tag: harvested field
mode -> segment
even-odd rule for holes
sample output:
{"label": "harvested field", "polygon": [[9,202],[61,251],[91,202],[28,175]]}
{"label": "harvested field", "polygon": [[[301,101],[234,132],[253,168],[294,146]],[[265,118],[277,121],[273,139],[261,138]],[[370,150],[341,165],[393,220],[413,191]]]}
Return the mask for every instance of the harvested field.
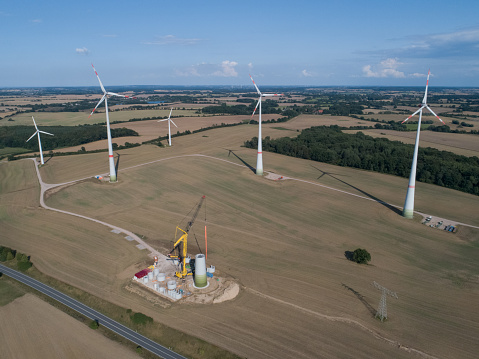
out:
{"label": "harvested field", "polygon": [[279,126],[286,129],[297,130],[301,130],[315,126],[325,126],[336,125],[344,127],[359,126],[373,126],[372,122],[360,120],[353,118],[345,116],[317,115],[304,115],[304,114],[294,118],[291,120],[284,123],[272,124],[268,124],[265,126]]}
{"label": "harvested field", "polygon": [[[461,155],[470,157],[475,156],[479,156],[479,139],[477,135],[466,134],[446,133],[427,131],[421,131],[420,138],[420,147],[430,147],[445,151],[449,151]],[[390,140],[400,141],[404,143],[411,144],[415,143],[416,131],[405,132],[379,129],[377,130],[360,130],[365,134],[374,137],[388,138]],[[360,132],[357,130],[345,130],[344,133],[355,133]]]}
{"label": "harvested field", "polygon": [[[211,306],[173,304],[170,308],[151,309],[140,298],[135,305],[145,305],[147,314],[172,326],[199,335],[204,339],[249,357],[317,357],[319,352],[325,357],[347,356],[352,347],[359,357],[411,357],[410,353],[399,348],[399,344],[439,357],[446,356],[474,357],[478,347],[475,338],[479,332],[479,314],[475,312],[475,298],[479,292],[477,283],[479,272],[473,249],[478,238],[476,233],[468,243],[453,235],[426,227],[415,221],[408,221],[383,205],[311,184],[288,180],[277,182],[256,177],[249,169],[207,158],[185,157],[120,171],[120,183],[112,186],[87,182],[64,189],[48,199],[49,205],[99,218],[141,234],[154,246],[168,248],[176,227],[203,194],[207,195],[209,247],[209,263],[241,283],[244,288],[235,300]],[[298,177],[371,198],[378,198],[402,205],[407,179],[313,163],[272,154],[265,154],[266,169],[292,177]],[[204,133],[178,138],[173,149],[155,151],[160,156],[196,151],[240,163],[254,163],[254,150],[240,149],[241,138],[254,135],[255,126],[242,126],[232,129],[219,129],[207,132],[208,140],[201,137]],[[472,213],[479,203],[477,197],[418,183],[417,207],[443,213],[446,218],[458,208],[462,221],[479,222]],[[390,321],[382,324],[372,317],[381,294],[370,285],[373,279],[399,293],[399,300],[389,300]],[[343,251],[366,247],[374,258],[371,266],[359,266],[346,260]],[[148,155],[149,147],[129,150],[130,157]],[[267,128],[265,135],[281,133]],[[177,318],[183,318],[188,325],[180,325]],[[228,148],[236,151],[228,156]]]}
{"label": "harvested field", "polygon": [[[31,219],[23,217],[8,227],[13,243],[17,242],[37,255],[33,257],[47,274],[66,273],[71,284],[148,315],[159,321],[250,358],[294,357],[303,358],[356,356],[361,358],[382,357],[409,358],[417,356],[409,348],[437,357],[474,358],[478,350],[479,314],[475,309],[479,292],[479,268],[477,262],[478,230],[467,230],[467,239],[423,226],[417,221],[407,220],[374,199],[402,205],[407,185],[407,179],[264,153],[265,170],[311,182],[289,180],[273,181],[256,176],[244,164],[255,165],[255,150],[241,148],[243,141],[257,135],[257,126],[244,125],[232,128],[222,128],[175,138],[173,147],[144,146],[121,151],[119,182],[115,184],[87,181],[62,189],[46,199],[48,205],[97,218],[145,236],[150,245],[168,251],[177,224],[181,222],[203,193],[207,196],[208,238],[208,263],[216,266],[219,275],[235,279],[243,288],[236,299],[213,305],[183,305],[179,303],[163,308],[125,290],[127,279],[138,266],[121,258],[114,262],[99,257],[114,251],[126,251],[114,236],[100,235],[101,229],[82,220],[62,215],[60,221],[69,232],[74,228],[79,232],[53,243],[48,237],[61,230],[49,231],[39,239],[22,232]],[[478,197],[426,184],[417,183],[416,207],[420,211],[477,225]],[[53,158],[40,170],[46,182],[56,183],[106,172],[107,156],[96,154]],[[19,187],[20,180],[33,171],[31,160],[8,164],[17,175],[4,180],[3,186],[12,200],[26,191],[31,182]],[[381,294],[370,284],[373,280],[397,292],[400,299],[389,299],[389,320],[383,324],[373,318]],[[365,248],[372,254],[372,265],[361,266],[345,260],[344,251]],[[58,260],[48,256],[52,249],[65,245],[71,249],[63,253],[69,260],[58,263],[54,271],[46,262]],[[29,210],[20,200],[16,214],[36,216],[45,210]],[[272,128],[274,124],[264,127],[264,136],[284,136],[287,131]],[[99,246],[80,235],[86,228],[95,233]],[[200,245],[203,220],[200,214],[196,231]],[[196,156],[168,158],[197,153],[221,159]],[[162,160],[145,166],[131,167],[154,160]],[[336,191],[318,185],[332,187],[358,196]],[[99,254],[95,258],[89,247],[94,247]],[[190,244],[190,252],[194,255],[196,245]],[[7,221],[0,216],[2,228]],[[89,255],[78,256],[85,249]],[[39,242],[46,250],[34,245]]]}
{"label": "harvested field", "polygon": [[61,359],[68,358],[138,358],[138,355],[118,343],[110,340],[64,313],[31,294],[27,294],[0,309],[0,314],[2,325],[0,325],[0,344],[2,348],[2,358],[27,358],[44,359],[57,358]]}
{"label": "harvested field", "polygon": [[[32,115],[34,116],[39,126],[53,126],[57,125],[68,126],[73,126],[87,124],[102,124],[106,123],[104,107],[99,107],[93,116],[89,117],[91,110],[80,112],[48,112],[26,113],[19,114],[12,117],[13,121],[9,121],[6,119],[0,120],[0,126],[29,125],[33,126]],[[154,110],[132,110],[110,111],[110,122],[119,121],[126,122],[134,118],[161,117],[168,117],[170,110],[169,108]],[[173,116],[190,116],[194,114],[194,110],[174,110]]]}

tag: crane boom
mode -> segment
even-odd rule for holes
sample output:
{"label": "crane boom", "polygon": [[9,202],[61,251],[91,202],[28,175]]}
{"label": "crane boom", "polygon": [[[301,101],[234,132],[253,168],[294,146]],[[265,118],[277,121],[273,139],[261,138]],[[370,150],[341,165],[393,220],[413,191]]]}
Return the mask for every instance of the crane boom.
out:
{"label": "crane boom", "polygon": [[[191,219],[187,224],[185,231],[177,226],[176,228],[175,239],[178,231],[183,233],[174,245],[168,256],[171,258],[178,258],[181,263],[181,271],[176,272],[176,276],[179,278],[184,278],[188,275],[192,275],[186,270],[186,264],[185,259],[187,255],[187,241],[188,233],[195,221],[198,215],[204,200],[206,196],[202,196],[202,197]],[[171,255],[178,248],[178,255],[175,256]]]}

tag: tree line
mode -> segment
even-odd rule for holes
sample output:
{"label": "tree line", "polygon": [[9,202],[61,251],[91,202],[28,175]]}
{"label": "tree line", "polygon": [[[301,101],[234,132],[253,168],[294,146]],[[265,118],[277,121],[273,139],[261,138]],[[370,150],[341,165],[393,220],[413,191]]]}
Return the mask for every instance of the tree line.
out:
{"label": "tree line", "polygon": [[[342,166],[357,168],[409,178],[414,146],[397,141],[391,141],[385,138],[375,138],[365,135],[361,132],[354,134],[344,134],[339,126],[319,126],[303,130],[296,138],[285,137],[272,140],[267,136],[263,141],[263,150],[296,157]],[[479,195],[479,158],[462,156],[450,152],[429,148],[419,148],[417,171],[417,181],[429,183],[473,194]],[[250,148],[256,148],[258,140],[256,136],[251,140],[245,141],[244,146]]]}
{"label": "tree line", "polygon": [[[41,134],[42,148],[45,150],[52,150],[58,148],[76,146],[108,138],[107,137],[106,125],[82,125],[78,126],[42,126],[40,130],[54,134],[54,136]],[[36,136],[28,142],[25,141],[35,132],[34,126],[25,126],[0,126],[0,148],[11,147],[25,148],[31,150],[38,150],[38,145]],[[111,130],[112,138],[128,136],[138,136],[137,132],[133,130],[125,128],[116,128]]]}

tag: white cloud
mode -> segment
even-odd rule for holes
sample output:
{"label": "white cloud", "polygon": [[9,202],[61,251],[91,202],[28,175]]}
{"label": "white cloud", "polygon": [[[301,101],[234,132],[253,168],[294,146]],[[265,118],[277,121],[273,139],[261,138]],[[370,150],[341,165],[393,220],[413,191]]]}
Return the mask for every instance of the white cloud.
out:
{"label": "white cloud", "polygon": [[374,66],[374,70],[371,65],[367,65],[363,66],[362,70],[365,77],[370,77],[383,78],[387,77],[402,78],[406,77],[403,71],[398,71],[398,67],[403,64],[396,59],[398,58],[387,58],[378,64]]}
{"label": "white cloud", "polygon": [[235,70],[235,66],[239,65],[236,63],[238,62],[225,60],[221,64],[221,69],[213,73],[214,76],[231,77],[237,77],[238,75],[237,71]]}
{"label": "white cloud", "polygon": [[253,68],[253,64],[250,62],[251,63],[247,63],[249,64],[247,65],[250,70]]}
{"label": "white cloud", "polygon": [[86,55],[90,53],[90,51],[85,47],[81,48],[76,48],[76,53],[82,55]]}
{"label": "white cloud", "polygon": [[305,77],[310,77],[314,76],[312,72],[308,72],[305,68],[303,71],[302,69],[301,75]]}
{"label": "white cloud", "polygon": [[187,77],[209,77],[213,76],[220,77],[237,77],[238,74],[235,68],[238,64],[237,62],[225,60],[220,64],[202,63],[185,67],[180,69],[175,69],[176,76]]}
{"label": "white cloud", "polygon": [[182,45],[193,45],[201,41],[201,39],[195,38],[179,38],[173,35],[167,35],[163,36],[157,36],[155,40],[151,41],[143,41],[142,44],[151,45],[169,45],[173,44]]}

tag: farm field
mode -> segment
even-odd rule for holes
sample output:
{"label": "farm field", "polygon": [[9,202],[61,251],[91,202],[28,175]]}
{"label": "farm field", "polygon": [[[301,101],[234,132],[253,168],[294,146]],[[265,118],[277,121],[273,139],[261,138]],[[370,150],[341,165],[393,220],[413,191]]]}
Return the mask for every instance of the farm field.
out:
{"label": "farm field", "polygon": [[[99,107],[92,116],[88,118],[94,107],[94,104],[91,110],[82,112],[49,112],[27,113],[23,113],[12,116],[13,121],[9,121],[5,119],[0,120],[0,126],[29,125],[33,126],[32,115],[34,116],[39,126],[53,126],[57,125],[68,126],[72,126],[88,124],[106,123],[104,107]],[[156,110],[129,110],[115,111],[110,113],[110,122],[119,121],[126,122],[134,118],[159,117],[167,117],[170,111],[169,107]],[[189,116],[193,115],[195,111],[191,110],[174,110],[173,116]]]}
{"label": "farm field", "polygon": [[0,325],[0,344],[2,348],[2,358],[36,358],[40,359],[61,358],[138,358],[137,354],[129,350],[125,350],[125,347],[104,337],[73,318],[31,294],[27,294],[0,308],[0,316],[2,325]]}
{"label": "farm field", "polygon": [[[420,139],[420,147],[430,147],[445,151],[449,151],[461,155],[470,157],[475,156],[479,156],[479,139],[477,135],[450,133],[444,133],[421,130]],[[404,132],[380,129],[375,130],[360,130],[365,134],[374,137],[388,138],[390,140],[394,140],[409,144],[414,144],[415,142],[416,132],[412,131],[408,132]],[[345,133],[355,133],[360,132],[357,130],[344,130]]]}
{"label": "farm field", "polygon": [[[50,196],[47,201],[48,205],[88,215],[129,229],[144,236],[150,244],[167,252],[177,225],[204,193],[207,197],[209,246],[208,264],[214,264],[222,275],[231,276],[243,285],[243,290],[234,301],[211,306],[174,304],[166,308],[153,308],[146,300],[132,296],[121,290],[116,300],[127,303],[158,320],[248,357],[272,357],[276,356],[317,357],[319,352],[325,357],[347,356],[352,349],[358,357],[412,357],[409,352],[397,348],[398,343],[435,356],[474,357],[477,350],[478,315],[474,309],[478,292],[477,232],[468,229],[455,235],[423,226],[419,222],[406,220],[384,205],[311,184],[292,180],[272,181],[256,177],[250,169],[220,160],[255,165],[255,151],[241,148],[242,141],[255,135],[257,126],[246,125],[238,127],[218,129],[176,138],[172,149],[147,146],[121,151],[120,182],[114,185],[89,181],[68,187]],[[265,153],[265,170],[321,184],[370,198],[377,198],[402,206],[408,179],[337,167]],[[425,184],[417,184],[416,210],[479,225],[474,213],[479,203],[478,197]],[[41,171],[48,183],[57,178],[72,179],[93,173],[92,169],[105,167],[104,153],[63,158],[54,158]],[[381,324],[372,316],[381,294],[370,285],[373,279],[399,293],[399,300],[389,300],[389,321]],[[373,256],[372,266],[359,266],[345,260],[344,252],[359,247],[367,248]],[[171,157],[195,153],[214,156],[221,160],[195,156],[167,159]],[[264,135],[275,136],[286,131],[265,128]],[[163,159],[142,167],[127,168],[138,164]]]}

